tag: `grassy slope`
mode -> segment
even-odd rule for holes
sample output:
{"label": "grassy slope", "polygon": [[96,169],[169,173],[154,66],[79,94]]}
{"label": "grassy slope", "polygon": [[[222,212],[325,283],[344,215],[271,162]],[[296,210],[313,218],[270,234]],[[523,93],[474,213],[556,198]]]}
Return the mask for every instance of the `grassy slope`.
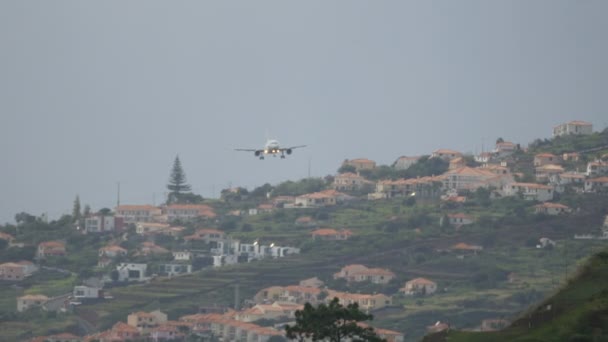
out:
{"label": "grassy slope", "polygon": [[487,341],[491,340],[495,342],[507,341],[608,341],[608,251],[603,251],[593,256],[580,270],[579,274],[570,280],[564,288],[524,314],[508,328],[498,332],[487,332],[489,333],[453,331],[446,334],[438,334],[427,336],[423,341]]}

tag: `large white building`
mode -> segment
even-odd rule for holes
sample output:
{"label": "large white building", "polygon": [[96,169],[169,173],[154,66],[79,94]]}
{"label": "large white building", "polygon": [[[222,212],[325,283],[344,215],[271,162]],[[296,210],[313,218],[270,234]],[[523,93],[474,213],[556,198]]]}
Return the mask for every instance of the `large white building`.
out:
{"label": "large white building", "polygon": [[524,199],[529,200],[535,200],[543,202],[552,200],[554,195],[554,188],[551,186],[534,183],[511,183],[503,186],[503,194],[506,196],[511,196],[522,195]]}
{"label": "large white building", "polygon": [[117,217],[110,215],[104,215],[98,214],[85,218],[85,222],[84,233],[98,233],[111,232],[115,230],[123,228],[123,218]]}
{"label": "large white building", "polygon": [[588,135],[593,133],[593,128],[591,123],[582,121],[570,121],[572,122],[564,123],[554,127],[553,132],[553,137],[568,135],[572,134],[579,135]]}

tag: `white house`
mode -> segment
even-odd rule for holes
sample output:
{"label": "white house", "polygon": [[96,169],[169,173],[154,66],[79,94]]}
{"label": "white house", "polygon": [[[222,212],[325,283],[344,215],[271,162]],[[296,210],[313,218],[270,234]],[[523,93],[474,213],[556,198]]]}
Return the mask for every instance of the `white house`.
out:
{"label": "white house", "polygon": [[162,210],[160,208],[150,205],[120,205],[116,207],[115,214],[116,217],[122,217],[125,223],[150,222],[157,221],[162,214]]}
{"label": "white house", "polygon": [[103,297],[103,293],[102,289],[95,287],[86,286],[82,285],[83,286],[75,286],[73,290],[73,297],[80,300],[83,299],[94,299],[101,298]]}
{"label": "white house", "polygon": [[506,196],[515,196],[521,194],[524,199],[531,200],[535,200],[543,202],[552,200],[554,195],[554,190],[552,186],[545,185],[534,183],[511,183],[503,186],[503,194]]}
{"label": "white house", "polygon": [[596,176],[604,174],[608,174],[608,162],[597,160],[598,161],[589,162],[587,165],[586,175],[592,177],[592,176]]}
{"label": "white house", "polygon": [[97,215],[90,216],[85,219],[84,233],[99,233],[110,232],[122,229],[124,225],[123,219],[120,217],[116,217],[112,215],[107,215],[95,214]]}
{"label": "white house", "polygon": [[193,253],[189,251],[174,251],[176,252],[172,252],[172,253],[174,260],[179,261],[189,261],[193,259]]}
{"label": "white house", "polygon": [[147,268],[147,264],[133,263],[121,263],[115,268],[118,272],[119,278],[118,276],[118,281],[142,281],[147,279],[146,274]]}
{"label": "white house", "polygon": [[608,191],[608,176],[604,176],[606,177],[600,177],[592,179],[588,179],[585,181],[584,190],[587,192]]}
{"label": "white house", "polygon": [[421,294],[425,295],[429,295],[434,293],[437,289],[437,284],[434,282],[425,278],[416,278],[405,283],[405,286],[398,291],[402,292],[407,295]]}
{"label": "white house", "polygon": [[557,215],[561,214],[570,213],[571,212],[571,208],[562,204],[556,203],[544,202],[546,203],[539,204],[535,206],[535,212],[550,215]]}
{"label": "white house", "polygon": [[561,124],[553,128],[553,135],[554,137],[567,135],[571,134],[580,135],[588,135],[593,133],[593,127],[591,123],[582,121],[572,121],[570,122]]}
{"label": "white house", "polygon": [[438,149],[432,153],[431,158],[440,158],[446,160],[450,160],[458,157],[462,157],[462,153],[458,151],[447,149]]}

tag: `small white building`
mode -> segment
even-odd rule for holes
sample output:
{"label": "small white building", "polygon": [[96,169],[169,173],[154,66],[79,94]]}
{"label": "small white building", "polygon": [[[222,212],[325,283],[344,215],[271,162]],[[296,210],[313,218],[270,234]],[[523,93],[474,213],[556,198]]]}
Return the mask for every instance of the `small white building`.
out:
{"label": "small white building", "polygon": [[81,285],[82,286],[75,286],[73,290],[73,296],[74,298],[79,300],[84,299],[93,299],[102,298],[103,292],[100,288]]}
{"label": "small white building", "polygon": [[529,200],[535,200],[543,202],[552,200],[554,195],[554,188],[551,186],[534,183],[510,183],[503,186],[503,194],[506,196],[511,196],[522,195],[524,199]]}
{"label": "small white building", "polygon": [[147,280],[146,274],[147,268],[147,264],[133,263],[120,263],[116,268],[119,274],[118,281],[142,281]]}
{"label": "small white building", "polygon": [[405,283],[405,286],[398,291],[405,293],[403,294],[408,295],[412,295],[416,294],[429,295],[434,293],[437,289],[437,284],[429,279],[423,278],[416,278]]}
{"label": "small white building", "polygon": [[556,215],[569,213],[572,211],[571,208],[562,204],[545,202],[546,203],[539,204],[535,206],[535,213],[540,214],[540,213],[548,215]]}
{"label": "small white building", "polygon": [[91,233],[100,233],[111,232],[123,228],[123,219],[112,215],[105,215],[98,214],[85,218],[85,222],[84,231],[82,231],[86,234]]}
{"label": "small white building", "polygon": [[172,252],[174,260],[177,261],[189,261],[193,259],[193,253],[189,251],[174,251],[176,252]]}
{"label": "small white building", "polygon": [[170,263],[172,264],[165,264],[161,265],[161,273],[169,276],[173,276],[181,274],[187,274],[192,273],[192,265],[188,264],[174,263]]}

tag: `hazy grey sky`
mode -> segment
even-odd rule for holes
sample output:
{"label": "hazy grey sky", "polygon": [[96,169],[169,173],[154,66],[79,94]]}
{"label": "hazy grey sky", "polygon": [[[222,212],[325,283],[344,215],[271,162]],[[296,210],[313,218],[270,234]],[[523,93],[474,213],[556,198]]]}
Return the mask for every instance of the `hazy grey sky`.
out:
{"label": "hazy grey sky", "polygon": [[[230,184],[249,187],[307,176],[309,158],[313,177],[334,173],[344,158],[368,157],[386,165],[401,155],[427,154],[438,148],[452,148],[467,152],[479,151],[484,140],[487,148],[498,137],[525,144],[538,137],[550,137],[553,125],[574,119],[591,121],[598,130],[608,125],[608,82],[608,1],[299,1],[40,1],[0,1],[0,222],[12,221],[18,211],[55,216],[69,212],[76,193],[94,209],[115,206],[117,181],[122,183],[122,203],[160,203],[174,157],[178,152],[193,190],[208,197]],[[263,144],[267,131],[284,144],[310,144],[286,160],[270,159],[261,162],[248,153],[233,152],[233,147],[257,147]]]}

